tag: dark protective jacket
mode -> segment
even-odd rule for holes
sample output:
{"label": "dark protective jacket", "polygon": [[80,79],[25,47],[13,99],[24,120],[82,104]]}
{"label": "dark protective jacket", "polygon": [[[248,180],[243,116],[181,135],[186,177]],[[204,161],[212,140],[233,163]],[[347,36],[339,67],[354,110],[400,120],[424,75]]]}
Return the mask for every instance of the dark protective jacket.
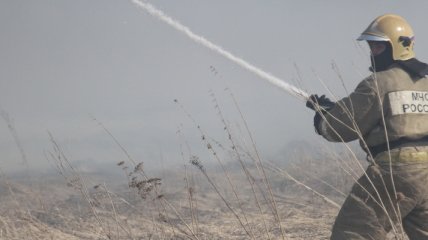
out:
{"label": "dark protective jacket", "polygon": [[408,73],[401,64],[394,63],[387,70],[374,73],[361,82],[350,96],[344,98],[336,103],[332,109],[325,113],[318,126],[318,130],[321,135],[328,140],[337,142],[341,141],[348,142],[359,138],[361,146],[365,149],[385,144],[388,138],[390,142],[406,139],[411,142],[420,139],[428,135],[428,77],[423,77],[413,74]]}

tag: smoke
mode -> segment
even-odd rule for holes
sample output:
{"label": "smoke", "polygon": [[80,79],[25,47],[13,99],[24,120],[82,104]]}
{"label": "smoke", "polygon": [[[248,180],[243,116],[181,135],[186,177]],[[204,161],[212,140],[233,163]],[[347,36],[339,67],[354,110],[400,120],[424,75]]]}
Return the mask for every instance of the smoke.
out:
{"label": "smoke", "polygon": [[304,101],[306,101],[309,97],[308,93],[274,76],[273,75],[262,70],[242,59],[225,50],[221,47],[215,44],[203,37],[194,33],[187,27],[183,25],[177,21],[168,16],[163,12],[152,5],[138,0],[132,0],[133,3],[153,16],[166,23],[172,27],[188,36],[191,40],[204,46],[214,51],[237,64],[271,83],[272,84],[284,90],[294,96]]}

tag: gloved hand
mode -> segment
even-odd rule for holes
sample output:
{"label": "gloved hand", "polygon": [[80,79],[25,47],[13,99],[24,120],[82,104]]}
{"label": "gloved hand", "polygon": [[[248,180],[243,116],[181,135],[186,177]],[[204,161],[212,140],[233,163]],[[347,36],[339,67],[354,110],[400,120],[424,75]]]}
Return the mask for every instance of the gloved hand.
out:
{"label": "gloved hand", "polygon": [[[324,95],[320,97],[316,94],[312,95],[311,95],[306,104],[307,107],[315,111],[316,111],[316,113],[314,117],[314,124],[315,132],[321,136],[320,125],[322,119],[321,115],[327,111],[328,111],[334,107],[335,103],[331,101],[331,100]],[[318,105],[319,105],[321,112],[316,110],[318,110],[317,104]]]}
{"label": "gloved hand", "polygon": [[321,110],[327,111],[333,108],[335,104],[334,102],[333,102],[328,98],[324,95],[320,96],[320,97],[316,94],[309,96],[309,99],[306,103],[306,107],[307,107],[315,111],[316,111],[317,107],[315,106],[319,105],[321,108]]}

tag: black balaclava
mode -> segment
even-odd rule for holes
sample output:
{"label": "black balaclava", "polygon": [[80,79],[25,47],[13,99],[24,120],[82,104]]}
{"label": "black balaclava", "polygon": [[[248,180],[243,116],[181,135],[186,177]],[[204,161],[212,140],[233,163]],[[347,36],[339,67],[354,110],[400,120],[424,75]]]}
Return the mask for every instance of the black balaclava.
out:
{"label": "black balaclava", "polygon": [[382,42],[386,47],[384,51],[380,54],[376,56],[372,56],[371,59],[371,66],[370,70],[374,72],[378,72],[386,70],[389,66],[395,62],[393,59],[393,56],[392,47],[390,43],[385,41],[386,42]]}
{"label": "black balaclava", "polygon": [[415,58],[407,59],[409,60],[394,60],[393,58],[392,45],[388,42],[383,42],[386,46],[385,51],[375,57],[371,57],[371,65],[370,70],[373,72],[378,72],[383,71],[387,69],[394,63],[398,64],[407,72],[411,75],[417,78],[423,78],[428,75],[428,64],[421,62]]}

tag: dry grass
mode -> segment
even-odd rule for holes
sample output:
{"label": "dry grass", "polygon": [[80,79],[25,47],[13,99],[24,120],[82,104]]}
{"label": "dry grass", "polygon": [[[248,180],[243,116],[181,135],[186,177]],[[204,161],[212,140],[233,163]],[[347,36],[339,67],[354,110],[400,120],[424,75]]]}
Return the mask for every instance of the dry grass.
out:
{"label": "dry grass", "polygon": [[[166,173],[169,179],[163,179],[162,197],[172,205],[175,210],[168,207],[165,211],[154,203],[159,200],[152,195],[142,198],[138,190],[128,187],[126,181],[120,184],[95,184],[88,189],[88,196],[83,196],[76,188],[60,178],[54,176],[50,179],[28,183],[16,183],[12,180],[7,184],[2,184],[1,193],[2,208],[0,226],[1,239],[196,239],[249,239],[248,234],[224,202],[206,181],[195,171],[192,202],[197,203],[192,212],[189,206],[189,195],[185,181],[179,179],[183,177],[177,172]],[[305,192],[291,182],[284,180],[289,185],[286,191],[275,191],[278,210],[287,239],[327,239],[330,227],[336,214],[337,210],[311,194]],[[246,181],[239,172],[231,171],[231,177],[235,184],[243,186],[238,191],[247,220],[245,226],[250,229],[255,239],[266,239],[265,227],[260,219],[266,219],[270,239],[282,239],[282,234],[268,206],[270,202],[266,201],[261,203],[264,210],[262,214],[254,207],[255,203],[249,186],[245,186]],[[222,173],[211,172],[212,180],[216,182],[225,199],[234,209],[238,209],[234,195],[230,189],[222,185]],[[87,182],[100,181],[108,176],[99,176],[97,180],[87,177]],[[191,224],[196,236],[191,235],[185,224]],[[40,196],[39,202],[34,200],[35,191]],[[197,228],[193,226],[191,221],[197,221]],[[106,190],[105,185],[111,185],[111,190]],[[28,205],[28,210],[22,207]],[[243,213],[237,210],[238,214]]]}
{"label": "dry grass", "polygon": [[[284,239],[302,240],[307,239],[328,239],[338,208],[329,202],[325,198],[340,205],[353,182],[352,178],[347,175],[331,174],[333,170],[341,168],[331,156],[319,159],[295,158],[283,168],[271,163],[275,168],[266,167],[267,173],[277,205],[277,211],[284,233],[280,229],[266,192],[262,187],[264,180],[257,175],[258,171],[250,158],[243,158],[257,191],[258,204],[255,199],[253,190],[238,162],[225,165],[231,182],[238,188],[231,188],[221,168],[203,167],[212,184],[198,168],[193,168],[189,165],[185,168],[155,174],[147,180],[138,180],[132,177],[140,168],[128,172],[124,162],[112,167],[129,176],[88,176],[72,172],[68,169],[62,169],[72,177],[65,178],[58,174],[34,179],[29,182],[3,176],[0,186],[1,211],[0,216],[0,239],[167,239]],[[282,169],[293,175],[294,181],[277,169]],[[162,179],[155,177],[157,175],[167,176]],[[312,160],[317,160],[320,164],[315,165]],[[75,184],[84,180],[84,184]],[[237,216],[243,221],[239,223]]]}

